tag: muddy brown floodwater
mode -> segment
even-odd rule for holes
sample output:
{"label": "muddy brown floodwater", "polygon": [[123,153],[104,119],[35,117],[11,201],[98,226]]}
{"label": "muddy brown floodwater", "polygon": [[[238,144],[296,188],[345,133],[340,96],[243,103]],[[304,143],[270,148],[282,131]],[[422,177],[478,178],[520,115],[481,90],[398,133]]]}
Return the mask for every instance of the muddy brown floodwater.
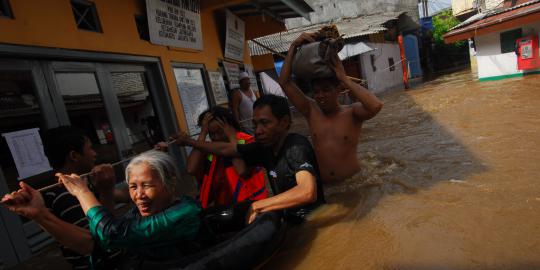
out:
{"label": "muddy brown floodwater", "polygon": [[[326,189],[328,204],[321,209],[305,224],[292,230],[280,251],[263,269],[520,269],[540,269],[540,76],[536,75],[490,82],[479,82],[466,71],[444,76],[410,91],[400,91],[382,96],[385,105],[379,115],[365,123],[358,154],[364,167],[362,177]],[[306,125],[301,122],[294,126],[307,135]]]}

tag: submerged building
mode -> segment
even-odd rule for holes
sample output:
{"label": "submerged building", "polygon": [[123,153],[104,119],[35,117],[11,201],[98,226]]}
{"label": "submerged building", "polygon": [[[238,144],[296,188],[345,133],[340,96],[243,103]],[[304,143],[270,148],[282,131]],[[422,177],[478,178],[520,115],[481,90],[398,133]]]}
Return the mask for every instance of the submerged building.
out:
{"label": "submerged building", "polygon": [[470,17],[460,24],[451,29],[444,37],[446,44],[462,40],[468,40],[470,47],[471,64],[477,63],[471,67],[476,70],[480,81],[494,80],[540,73],[539,41],[538,37],[540,33],[540,1],[536,0],[530,1],[512,1],[506,0],[500,2],[492,8],[484,10]]}

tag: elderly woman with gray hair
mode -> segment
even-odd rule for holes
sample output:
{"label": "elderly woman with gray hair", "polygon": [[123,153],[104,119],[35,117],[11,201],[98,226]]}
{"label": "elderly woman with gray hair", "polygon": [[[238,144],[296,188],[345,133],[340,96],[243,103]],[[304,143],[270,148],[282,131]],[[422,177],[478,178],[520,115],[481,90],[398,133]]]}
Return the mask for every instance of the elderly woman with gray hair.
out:
{"label": "elderly woman with gray hair", "polygon": [[[93,240],[98,243],[101,248],[107,250],[120,250],[149,259],[170,258],[181,255],[190,250],[199,232],[200,223],[199,214],[201,210],[195,201],[185,196],[176,196],[176,183],[178,179],[178,172],[171,157],[165,153],[158,151],[148,151],[134,158],[127,167],[125,174],[130,196],[136,207],[121,218],[115,218],[98,200],[90,189],[85,181],[75,174],[68,175],[62,174],[57,175],[68,191],[79,200],[81,206],[89,221],[89,227]],[[9,195],[2,200],[8,207],[12,211],[32,219],[31,213],[47,212],[39,192],[26,185],[22,184],[17,194]]]}

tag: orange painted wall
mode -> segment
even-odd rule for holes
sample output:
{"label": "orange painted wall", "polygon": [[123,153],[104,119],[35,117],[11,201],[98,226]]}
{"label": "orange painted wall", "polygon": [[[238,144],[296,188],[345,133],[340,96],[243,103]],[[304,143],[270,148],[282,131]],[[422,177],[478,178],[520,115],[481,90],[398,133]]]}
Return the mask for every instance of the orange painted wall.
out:
{"label": "orange painted wall", "polygon": [[[246,40],[247,40],[267,35],[283,31],[287,30],[286,29],[285,25],[273,19],[268,16],[265,16],[264,21],[262,16],[252,16],[244,18],[246,25]],[[266,70],[274,68],[274,61],[272,55],[268,54],[269,55],[256,56],[250,57],[255,71],[259,71]],[[260,26],[264,25],[264,27]]]}
{"label": "orange painted wall", "polygon": [[[96,33],[77,29],[69,0],[11,0],[10,3],[15,19],[0,18],[0,43],[48,47],[147,56],[151,56],[160,58],[165,77],[178,121],[183,130],[186,126],[184,115],[173,71],[171,67],[171,62],[194,63],[204,64],[207,70],[214,71],[218,69],[218,60],[223,58],[222,46],[221,46],[214,16],[215,7],[205,7],[201,12],[201,20],[203,36],[203,51],[174,48],[152,44],[139,38],[134,16],[145,14],[141,0],[94,0],[102,29],[102,33]],[[244,56],[244,63],[251,63],[251,58],[246,44]],[[253,36],[249,31],[259,28],[266,28],[265,24],[257,27],[247,27],[245,36]],[[215,1],[221,5],[224,1]]]}

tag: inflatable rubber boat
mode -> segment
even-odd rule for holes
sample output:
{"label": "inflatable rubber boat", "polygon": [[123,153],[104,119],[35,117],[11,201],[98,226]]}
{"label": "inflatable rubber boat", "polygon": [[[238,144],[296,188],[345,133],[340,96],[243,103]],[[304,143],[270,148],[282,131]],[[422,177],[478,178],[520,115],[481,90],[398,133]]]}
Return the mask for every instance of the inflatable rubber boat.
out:
{"label": "inflatable rubber boat", "polygon": [[286,226],[283,222],[281,212],[269,212],[263,213],[252,223],[248,225],[244,225],[246,205],[241,205],[239,211],[238,207],[227,209],[220,209],[205,214],[204,219],[211,230],[217,233],[220,239],[217,243],[194,254],[173,260],[163,261],[152,261],[146,260],[142,262],[135,268],[140,269],[230,269],[252,269],[262,265],[276,252],[283,241],[286,233]]}

